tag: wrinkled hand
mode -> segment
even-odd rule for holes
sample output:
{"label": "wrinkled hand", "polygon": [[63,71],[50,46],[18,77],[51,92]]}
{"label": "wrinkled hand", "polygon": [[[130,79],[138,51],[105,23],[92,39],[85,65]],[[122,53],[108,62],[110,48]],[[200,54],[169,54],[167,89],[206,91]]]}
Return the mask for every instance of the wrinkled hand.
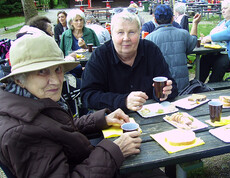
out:
{"label": "wrinkled hand", "polygon": [[[169,95],[173,92],[171,91],[172,89],[172,81],[171,80],[167,80],[166,85],[163,89],[163,93],[165,97],[164,98],[160,98],[160,101],[163,101],[167,99],[168,98],[168,94]],[[154,87],[154,82],[152,86]]]}
{"label": "wrinkled hand", "polygon": [[209,36],[206,36],[202,38],[201,43],[203,43],[203,44],[212,42],[210,34]]}
{"label": "wrinkled hand", "polygon": [[131,155],[140,153],[140,151],[141,141],[142,141],[140,137],[139,137],[141,133],[138,131],[135,131],[131,132],[127,132],[123,134],[117,139],[113,142],[116,144],[120,147],[121,152],[123,153],[124,157],[127,157]]}
{"label": "wrinkled hand", "polygon": [[129,122],[129,116],[124,113],[121,109],[118,109],[108,115],[106,116],[105,117],[107,124],[108,125],[110,126],[115,125],[115,126],[125,124],[123,123]]}
{"label": "wrinkled hand", "polygon": [[79,38],[78,41],[78,46],[82,48],[86,48],[86,44],[84,40],[81,38]]}
{"label": "wrinkled hand", "polygon": [[135,92],[131,92],[128,96],[126,100],[126,107],[130,110],[137,111],[141,109],[143,105],[146,101],[148,98],[148,96],[143,92],[137,91]]}
{"label": "wrinkled hand", "polygon": [[193,23],[194,23],[198,24],[201,20],[201,14],[197,14],[199,13],[195,14],[195,16],[193,18]]}

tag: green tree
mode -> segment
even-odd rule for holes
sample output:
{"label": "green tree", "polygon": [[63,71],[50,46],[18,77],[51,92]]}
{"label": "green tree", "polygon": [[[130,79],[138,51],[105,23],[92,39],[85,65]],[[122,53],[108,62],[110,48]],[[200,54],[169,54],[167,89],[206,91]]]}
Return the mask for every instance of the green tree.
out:
{"label": "green tree", "polygon": [[22,5],[24,13],[25,19],[25,23],[27,23],[29,19],[39,14],[38,13],[38,12],[36,8],[33,0],[21,0]]}

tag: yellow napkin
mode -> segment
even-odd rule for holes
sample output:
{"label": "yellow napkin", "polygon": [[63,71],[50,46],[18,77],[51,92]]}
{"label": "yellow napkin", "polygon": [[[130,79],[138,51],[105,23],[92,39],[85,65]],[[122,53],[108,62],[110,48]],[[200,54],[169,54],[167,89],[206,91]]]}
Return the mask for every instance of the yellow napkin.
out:
{"label": "yellow napkin", "polygon": [[[107,129],[102,130],[102,132],[104,136],[104,138],[108,138],[117,137],[121,135],[122,133],[123,135],[123,131],[120,126],[112,126]],[[135,118],[129,118],[130,122],[136,123],[134,119]],[[139,131],[142,132],[142,131],[139,127]]]}
{"label": "yellow napkin", "polygon": [[204,44],[204,47],[207,48],[219,49],[222,48],[220,45],[206,44]]}
{"label": "yellow napkin", "polygon": [[191,144],[192,145],[180,146],[173,146],[171,145],[167,142],[165,140],[167,134],[172,134],[170,133],[174,130],[170,130],[170,131],[163,132],[156,134],[150,134],[150,136],[160,144],[167,152],[171,154],[172,153],[173,153],[187,149],[198,146],[205,144],[205,143],[202,139],[198,138],[197,137],[195,143]]}
{"label": "yellow napkin", "polygon": [[216,121],[213,123],[212,124],[211,120],[206,120],[205,122],[209,124],[214,127],[222,126],[230,124],[230,116],[226,117],[222,117],[221,120],[222,121]]}

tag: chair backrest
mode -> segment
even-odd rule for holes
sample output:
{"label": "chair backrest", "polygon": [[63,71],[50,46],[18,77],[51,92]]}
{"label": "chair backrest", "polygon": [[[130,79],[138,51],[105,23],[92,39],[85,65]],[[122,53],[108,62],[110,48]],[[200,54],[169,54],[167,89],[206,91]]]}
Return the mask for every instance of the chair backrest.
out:
{"label": "chair backrest", "polygon": [[[3,171],[7,177],[8,178],[16,178],[16,176],[14,176],[10,170],[4,165],[0,162],[0,167]],[[1,176],[0,175],[0,177],[1,177]]]}

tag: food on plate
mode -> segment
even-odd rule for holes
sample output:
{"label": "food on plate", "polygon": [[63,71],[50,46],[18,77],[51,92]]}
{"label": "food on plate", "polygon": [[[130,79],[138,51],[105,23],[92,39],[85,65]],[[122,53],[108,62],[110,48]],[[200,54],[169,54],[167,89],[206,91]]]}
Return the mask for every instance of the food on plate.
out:
{"label": "food on plate", "polygon": [[223,107],[230,107],[230,96],[219,96],[219,100],[223,103]]}
{"label": "food on plate", "polygon": [[86,57],[82,54],[76,54],[77,59],[81,59]]}
{"label": "food on plate", "polygon": [[192,94],[188,99],[188,101],[193,101],[198,102],[206,100],[207,96],[206,98],[206,95],[196,94]]}
{"label": "food on plate", "polygon": [[81,48],[76,51],[78,53],[82,53],[87,51],[87,49],[86,49]]}
{"label": "food on plate", "polygon": [[145,108],[141,110],[142,115],[146,115],[151,112],[150,111],[148,108],[147,108]]}
{"label": "food on plate", "polygon": [[208,44],[204,44],[204,47],[207,48],[219,49],[222,48],[220,45]]}
{"label": "food on plate", "polygon": [[190,116],[188,113],[182,112],[179,112],[175,113],[170,116],[167,115],[163,118],[175,125],[179,128],[183,129],[187,129],[188,130],[197,128],[198,126],[194,121],[194,117]]}
{"label": "food on plate", "polygon": [[193,131],[187,130],[175,129],[166,136],[165,139],[166,142],[173,146],[184,146],[194,144],[196,140],[195,133]]}
{"label": "food on plate", "polygon": [[158,109],[156,113],[160,114],[164,113],[164,110],[162,109]]}

